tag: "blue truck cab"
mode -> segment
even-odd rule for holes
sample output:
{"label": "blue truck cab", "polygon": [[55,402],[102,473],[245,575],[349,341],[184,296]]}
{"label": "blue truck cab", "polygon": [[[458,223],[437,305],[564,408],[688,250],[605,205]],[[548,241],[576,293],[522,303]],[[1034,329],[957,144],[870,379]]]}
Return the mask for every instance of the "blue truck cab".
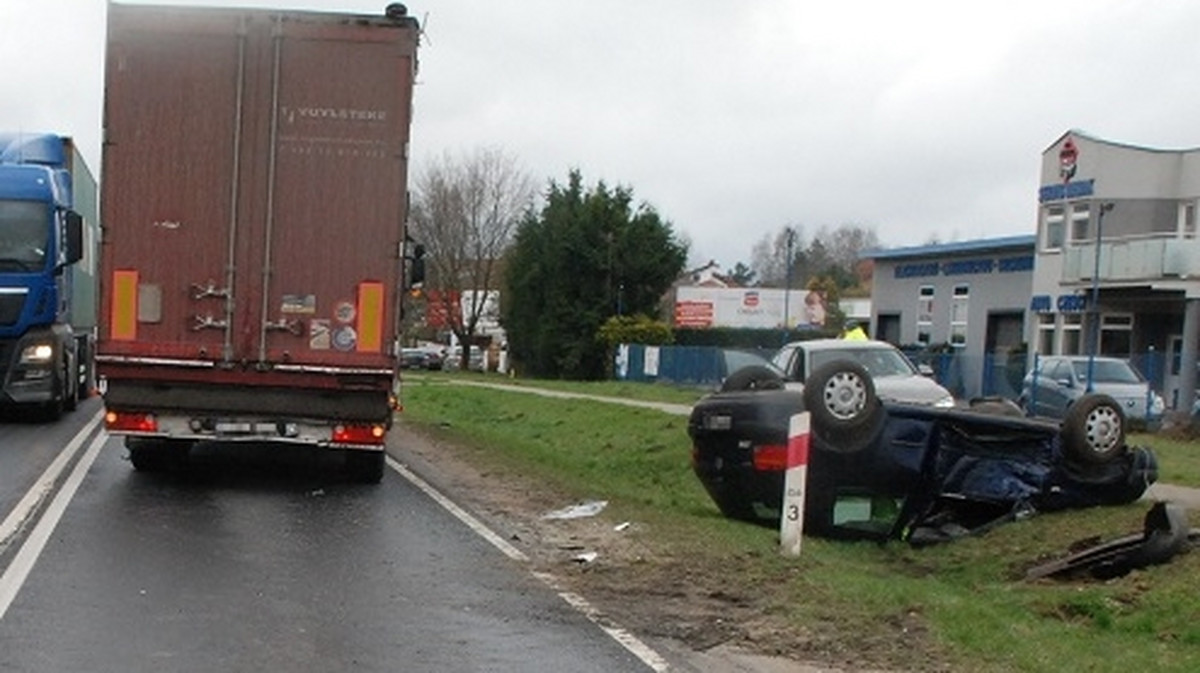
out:
{"label": "blue truck cab", "polygon": [[96,253],[99,236],[96,180],[70,138],[53,134],[0,132],[0,405],[30,408],[52,421],[90,394],[94,385],[93,355],[96,331]]}

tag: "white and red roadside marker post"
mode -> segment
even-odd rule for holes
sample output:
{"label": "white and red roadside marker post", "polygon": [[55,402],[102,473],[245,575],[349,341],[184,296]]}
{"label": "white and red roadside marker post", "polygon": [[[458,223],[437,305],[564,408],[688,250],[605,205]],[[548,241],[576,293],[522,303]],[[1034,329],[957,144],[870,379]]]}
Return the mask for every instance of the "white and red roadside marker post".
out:
{"label": "white and red roadside marker post", "polygon": [[802,412],[792,416],[789,423],[783,505],[780,527],[781,552],[784,556],[800,556],[804,517],[807,469],[809,457],[810,429],[810,413]]}

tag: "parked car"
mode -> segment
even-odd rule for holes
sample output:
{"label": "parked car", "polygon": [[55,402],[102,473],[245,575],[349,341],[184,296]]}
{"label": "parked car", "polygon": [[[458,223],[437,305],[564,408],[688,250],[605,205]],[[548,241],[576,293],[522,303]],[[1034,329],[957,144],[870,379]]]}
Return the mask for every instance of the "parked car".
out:
{"label": "parked car", "polygon": [[1092,395],[1080,400],[1062,422],[1006,414],[1002,404],[952,408],[898,403],[880,398],[868,370],[855,361],[835,360],[813,369],[801,389],[772,384],[711,393],[695,404],[689,419],[693,471],[724,516],[773,524],[780,520],[790,417],[804,410],[811,414],[804,523],[806,533],[837,538],[905,539],[914,544],[946,540],[1033,512],[1135,501],[1157,477],[1157,461],[1150,450],[1125,444],[1125,417],[1120,406],[1108,395]]}
{"label": "parked car", "polygon": [[772,359],[772,363],[783,372],[787,387],[799,388],[810,374],[830,362],[841,360],[856,362],[867,371],[880,398],[888,401],[939,407],[952,407],[956,403],[951,393],[931,378],[921,373],[899,349],[887,342],[869,340],[816,339],[788,343],[779,350]]}
{"label": "parked car", "polygon": [[[1065,356],[1039,356],[1036,367],[1024,377],[1019,403],[1029,414],[1061,419],[1076,402],[1088,393],[1089,356],[1083,355]],[[1164,399],[1152,389],[1144,377],[1125,359],[1096,356],[1092,368],[1093,392],[1106,394],[1118,402],[1127,418],[1153,425],[1160,421],[1165,409]]]}
{"label": "parked car", "polygon": [[423,348],[403,348],[401,352],[401,366],[406,369],[414,369],[439,370],[443,368],[443,358],[439,351]]}
{"label": "parked car", "polygon": [[[453,347],[447,351],[443,361],[443,367],[447,370],[457,370],[461,369],[462,359],[462,351],[461,347]],[[484,349],[477,346],[470,347],[468,370],[480,372],[484,371]]]}
{"label": "parked car", "polygon": [[763,368],[770,371],[777,378],[781,380],[785,378],[784,372],[775,366],[772,361],[759,352],[740,349],[725,348],[720,350],[718,361],[719,377],[723,386],[730,376],[740,371],[750,368]]}

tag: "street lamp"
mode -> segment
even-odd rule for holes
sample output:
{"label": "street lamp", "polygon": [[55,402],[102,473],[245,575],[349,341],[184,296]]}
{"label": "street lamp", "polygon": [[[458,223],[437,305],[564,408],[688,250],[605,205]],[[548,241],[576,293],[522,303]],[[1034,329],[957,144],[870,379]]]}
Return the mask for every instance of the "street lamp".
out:
{"label": "street lamp", "polygon": [[1106,213],[1112,210],[1114,204],[1110,202],[1100,205],[1097,221],[1097,227],[1090,304],[1091,321],[1089,339],[1089,354],[1087,372],[1087,386],[1086,391],[1090,393],[1094,392],[1094,378],[1095,358],[1099,347],[1100,323],[1100,316],[1098,302],[1101,249],[1103,220]]}

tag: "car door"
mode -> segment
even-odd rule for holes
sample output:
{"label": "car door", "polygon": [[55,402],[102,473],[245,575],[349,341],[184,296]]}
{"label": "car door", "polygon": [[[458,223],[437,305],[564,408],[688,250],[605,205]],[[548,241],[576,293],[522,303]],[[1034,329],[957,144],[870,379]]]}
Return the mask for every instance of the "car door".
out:
{"label": "car door", "polygon": [[1074,398],[1076,383],[1073,368],[1067,360],[1057,360],[1049,371],[1044,383],[1043,394],[1041,402],[1043,406],[1042,415],[1061,418]]}

